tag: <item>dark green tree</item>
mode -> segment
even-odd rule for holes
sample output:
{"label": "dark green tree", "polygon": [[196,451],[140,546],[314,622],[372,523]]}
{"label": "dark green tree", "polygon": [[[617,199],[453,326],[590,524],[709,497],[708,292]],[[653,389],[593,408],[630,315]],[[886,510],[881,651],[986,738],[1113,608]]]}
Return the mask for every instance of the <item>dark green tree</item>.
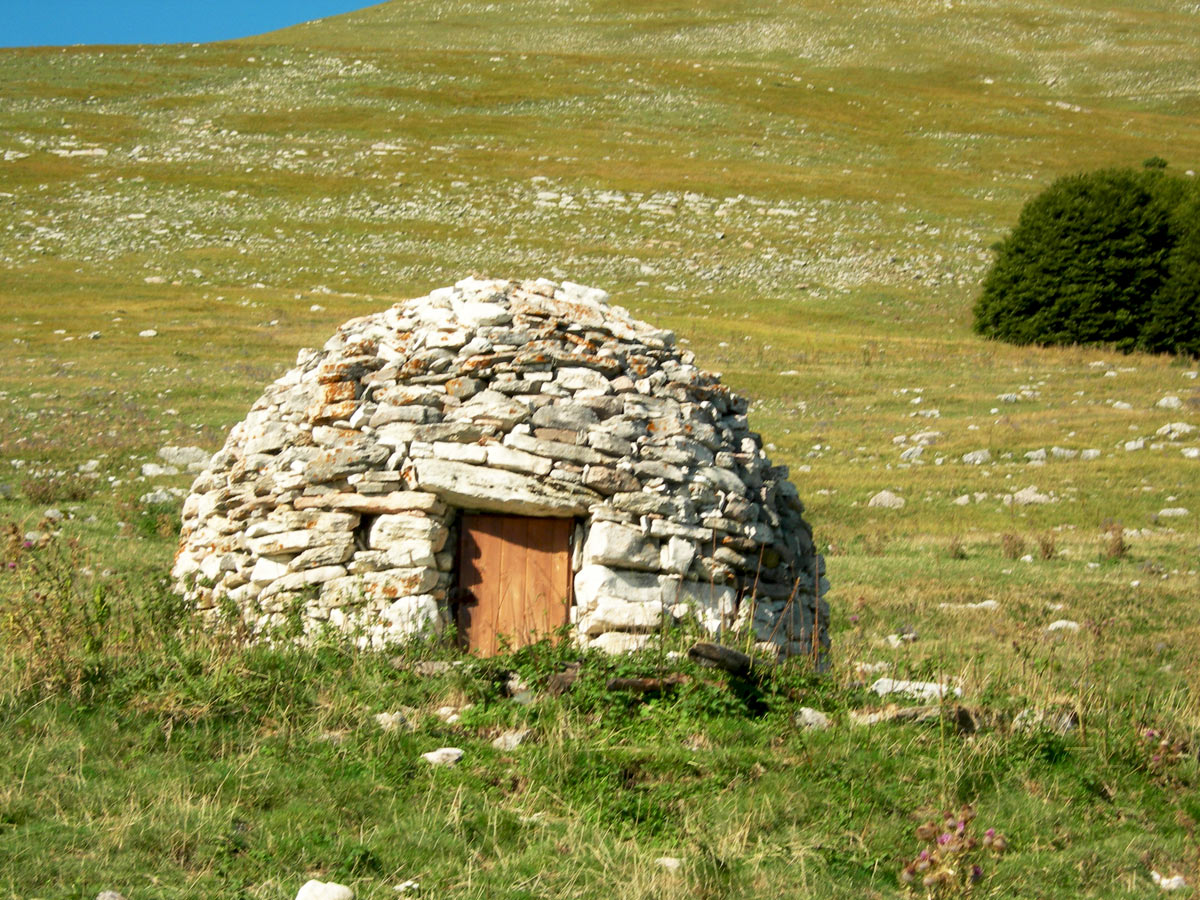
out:
{"label": "dark green tree", "polygon": [[997,256],[975,308],[975,327],[980,334],[1018,344],[1077,344],[1110,343],[1125,351],[1137,349],[1150,314],[1150,301],[1167,281],[1169,256],[1173,247],[1172,207],[1180,190],[1179,180],[1153,167],[1143,171],[1107,170],[1061,178],[1025,206],[1011,235],[998,246]]}
{"label": "dark green tree", "polygon": [[1175,240],[1167,265],[1169,277],[1153,298],[1140,347],[1153,352],[1168,352],[1200,357],[1200,198],[1193,196],[1177,208],[1172,224]]}

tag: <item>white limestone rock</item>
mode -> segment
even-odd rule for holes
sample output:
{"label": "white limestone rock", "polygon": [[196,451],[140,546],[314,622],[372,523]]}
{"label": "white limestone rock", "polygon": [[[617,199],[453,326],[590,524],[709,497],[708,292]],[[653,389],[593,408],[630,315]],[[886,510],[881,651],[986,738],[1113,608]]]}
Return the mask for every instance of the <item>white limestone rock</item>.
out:
{"label": "white limestone rock", "polygon": [[868,507],[888,509],[899,509],[904,507],[906,502],[903,498],[889,490],[882,490],[871,497],[868,502]]}
{"label": "white limestone rock", "polygon": [[462,749],[453,747],[444,747],[421,754],[421,758],[433,766],[455,766],[464,757],[464,752]]}
{"label": "white limestone rock", "polygon": [[792,718],[793,723],[799,728],[806,730],[823,730],[828,728],[830,724],[829,719],[823,712],[807,707],[801,707]]}
{"label": "white limestone rock", "polygon": [[871,685],[871,690],[880,696],[900,695],[916,699],[936,701],[950,695],[961,696],[961,689],[943,683],[893,679],[889,677],[884,677],[879,679]]}
{"label": "white limestone rock", "polygon": [[584,546],[583,557],[585,563],[654,571],[660,567],[660,554],[654,541],[647,539],[639,529],[613,522],[600,521],[592,524]]}
{"label": "white limestone rock", "polygon": [[633,652],[644,648],[649,640],[650,634],[639,634],[623,632],[606,632],[591,639],[588,644],[589,647],[614,655]]}
{"label": "white limestone rock", "polygon": [[353,890],[346,886],[333,882],[323,882],[316,880],[310,880],[301,887],[296,896],[295,900],[353,900],[354,896]]}

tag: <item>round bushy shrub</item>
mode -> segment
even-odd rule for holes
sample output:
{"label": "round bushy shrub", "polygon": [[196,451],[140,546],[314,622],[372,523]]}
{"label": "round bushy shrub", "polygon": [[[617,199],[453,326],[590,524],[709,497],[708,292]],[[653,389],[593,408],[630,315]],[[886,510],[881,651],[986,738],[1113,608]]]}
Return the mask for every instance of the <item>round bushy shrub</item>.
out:
{"label": "round bushy shrub", "polygon": [[[1200,334],[1200,317],[1195,315],[1200,285],[1200,227],[1200,209],[1193,209],[1196,195],[1189,183],[1150,166],[1142,171],[1112,169],[1061,178],[1026,205],[1012,234],[997,246],[997,256],[975,307],[975,328],[980,334],[1018,344],[1111,344],[1124,351],[1193,352]],[[1192,226],[1192,243],[1185,237]]]}
{"label": "round bushy shrub", "polygon": [[1175,241],[1167,262],[1168,278],[1153,298],[1140,347],[1153,352],[1168,352],[1200,358],[1200,198],[1192,197],[1177,208],[1172,224]]}

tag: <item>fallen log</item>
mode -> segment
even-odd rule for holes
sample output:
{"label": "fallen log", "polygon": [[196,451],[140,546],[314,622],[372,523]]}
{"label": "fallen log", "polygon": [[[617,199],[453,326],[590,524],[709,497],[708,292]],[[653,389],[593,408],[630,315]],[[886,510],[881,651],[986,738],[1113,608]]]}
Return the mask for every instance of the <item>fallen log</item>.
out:
{"label": "fallen log", "polygon": [[701,666],[720,668],[738,677],[762,677],[768,674],[775,664],[762,659],[757,659],[735,649],[709,642],[698,642],[688,651],[688,655]]}
{"label": "fallen log", "polygon": [[690,677],[681,673],[673,673],[660,678],[646,677],[614,677],[608,681],[606,686],[609,691],[626,691],[645,694],[654,693],[660,693],[677,686],[691,681]]}

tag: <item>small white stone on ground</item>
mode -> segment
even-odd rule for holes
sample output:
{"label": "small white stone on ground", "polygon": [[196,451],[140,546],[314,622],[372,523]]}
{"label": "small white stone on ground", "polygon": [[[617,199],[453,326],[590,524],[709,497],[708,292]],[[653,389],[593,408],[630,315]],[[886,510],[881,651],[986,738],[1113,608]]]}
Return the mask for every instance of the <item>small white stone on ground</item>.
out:
{"label": "small white stone on ground", "polygon": [[333,882],[324,883],[317,880],[310,880],[301,887],[296,896],[295,900],[353,900],[355,894],[349,887]]}
{"label": "small white stone on ground", "polygon": [[139,497],[139,502],[145,505],[159,505],[175,502],[183,492],[177,489],[173,490],[169,489],[159,489],[144,494]]}
{"label": "small white stone on ground", "polygon": [[1081,630],[1081,625],[1073,620],[1062,619],[1052,622],[1044,629],[1048,632],[1057,632],[1062,631],[1077,632]]}
{"label": "small white stone on ground", "polygon": [[793,716],[793,722],[798,728],[817,730],[822,730],[829,727],[829,719],[825,714],[817,710],[807,707],[801,707],[799,711]]}
{"label": "small white stone on ground", "polygon": [[1101,454],[1100,450],[1096,449],[1085,449],[1081,451],[1080,456],[1081,460],[1089,461],[1100,458]]}
{"label": "small white stone on ground", "polygon": [[1172,422],[1161,427],[1156,431],[1156,435],[1160,437],[1165,437],[1171,440],[1176,440],[1185,435],[1193,433],[1197,430],[1196,427],[1184,422]]}
{"label": "small white stone on ground", "polygon": [[859,661],[854,664],[853,670],[857,678],[864,680],[869,676],[892,670],[892,663],[888,662],[875,662]]}
{"label": "small white stone on ground", "polygon": [[1189,515],[1189,509],[1182,507],[1172,507],[1161,509],[1158,514],[1159,518],[1168,518],[1183,517]]}
{"label": "small white stone on ground", "polygon": [[95,900],[126,900],[126,898],[120,893],[116,891],[106,890],[101,892],[96,896]]}
{"label": "small white stone on ground", "polygon": [[963,455],[961,460],[965,463],[971,465],[981,465],[990,462],[992,458],[989,450],[985,449],[972,451]]}
{"label": "small white stone on ground", "polygon": [[991,598],[980,602],[954,603],[943,602],[938,604],[938,609],[955,610],[990,610],[999,608],[999,603]]}
{"label": "small white stone on ground", "polygon": [[898,509],[903,507],[906,501],[901,497],[888,490],[883,490],[871,497],[868,502],[868,507],[873,507],[891,509]]}
{"label": "small white stone on ground", "polygon": [[884,677],[879,679],[871,686],[871,690],[880,696],[886,696],[892,694],[899,694],[919,699],[933,700],[940,699],[948,694],[961,697],[961,689],[939,683],[901,680]]}
{"label": "small white stone on ground", "polygon": [[201,448],[193,446],[164,446],[158,450],[159,457],[169,465],[186,467],[190,472],[200,472],[209,462],[214,454]]}
{"label": "small white stone on ground", "polygon": [[1174,891],[1182,889],[1186,887],[1187,883],[1185,879],[1182,875],[1177,875],[1168,877],[1162,875],[1155,870],[1151,870],[1151,875],[1153,882],[1165,891]]}
{"label": "small white stone on ground", "polygon": [[436,710],[436,714],[441,720],[447,724],[455,724],[461,720],[461,712],[471,707],[469,704],[462,707],[446,706],[440,707]]}
{"label": "small white stone on ground", "polygon": [[152,338],[157,336],[158,332],[154,329],[146,329],[139,332],[139,337],[146,338]]}
{"label": "small white stone on ground", "polygon": [[375,715],[374,718],[384,732],[392,732],[397,730],[407,724],[407,720],[403,713],[398,712],[382,712]]}
{"label": "small white stone on ground", "polygon": [[530,733],[530,729],[508,729],[492,741],[492,745],[495,749],[503,751],[510,751],[521,745],[528,737]]}
{"label": "small white stone on ground", "polygon": [[1182,408],[1183,404],[1180,398],[1175,395],[1165,395],[1154,405],[1158,408],[1165,409],[1178,409]]}
{"label": "small white stone on ground", "polygon": [[1031,505],[1038,505],[1053,502],[1053,498],[1049,494],[1039,493],[1035,485],[1031,485],[1027,487],[1004,497],[1005,506],[1014,504],[1018,506]]}
{"label": "small white stone on ground", "polygon": [[458,748],[450,747],[444,747],[436,750],[427,752],[420,757],[435,766],[454,766],[460,761],[464,754],[464,751]]}
{"label": "small white stone on ground", "polygon": [[393,890],[398,893],[402,893],[419,890],[420,885],[418,881],[410,879],[395,885],[394,884]]}
{"label": "small white stone on ground", "polygon": [[677,872],[682,866],[682,860],[678,858],[665,856],[655,859],[655,864],[662,868],[672,872]]}
{"label": "small white stone on ground", "polygon": [[1034,731],[1040,729],[1048,730],[1060,734],[1068,734],[1078,726],[1078,714],[1072,709],[1061,707],[1042,709],[1030,707],[1022,711],[1013,719],[1012,728],[1016,731]]}

